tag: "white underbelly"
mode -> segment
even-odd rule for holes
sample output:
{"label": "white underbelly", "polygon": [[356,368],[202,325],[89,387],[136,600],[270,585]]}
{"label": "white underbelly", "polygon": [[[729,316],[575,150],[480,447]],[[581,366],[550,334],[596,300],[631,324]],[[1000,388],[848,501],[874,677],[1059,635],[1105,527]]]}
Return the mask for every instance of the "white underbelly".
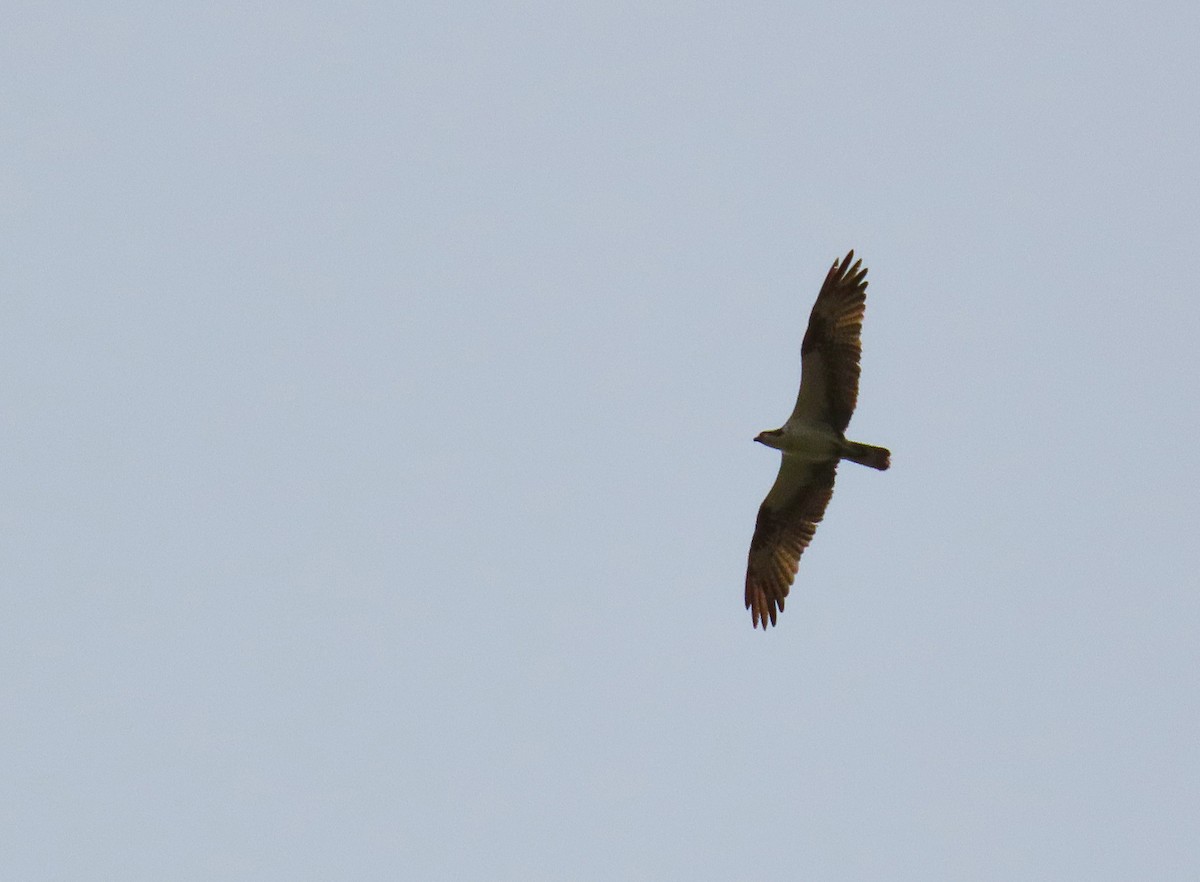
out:
{"label": "white underbelly", "polygon": [[785,425],[783,449],[787,452],[808,459],[820,461],[838,457],[841,446],[841,439],[835,431],[828,426],[798,421]]}

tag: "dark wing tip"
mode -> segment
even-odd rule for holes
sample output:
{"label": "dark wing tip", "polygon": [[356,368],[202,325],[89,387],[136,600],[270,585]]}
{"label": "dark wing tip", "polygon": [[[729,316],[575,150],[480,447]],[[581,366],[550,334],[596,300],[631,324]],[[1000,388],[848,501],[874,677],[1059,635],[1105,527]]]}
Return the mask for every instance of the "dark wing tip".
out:
{"label": "dark wing tip", "polygon": [[855,252],[852,248],[843,258],[834,260],[822,287],[822,292],[838,289],[847,289],[864,291],[868,284],[866,277],[868,272],[867,268],[863,267],[861,258],[854,261]]}
{"label": "dark wing tip", "polygon": [[867,274],[867,269],[862,267],[862,259],[854,260],[854,256],[855,252],[852,248],[840,262],[835,261],[834,267],[842,270],[840,274],[843,281],[847,281],[857,284],[861,283],[864,288],[866,284],[863,280]]}
{"label": "dark wing tip", "polygon": [[751,611],[753,628],[757,628],[761,625],[764,632],[768,629],[768,625],[775,626],[777,622],[777,615],[783,611],[785,598],[770,598],[761,586],[755,586],[747,591],[746,608]]}

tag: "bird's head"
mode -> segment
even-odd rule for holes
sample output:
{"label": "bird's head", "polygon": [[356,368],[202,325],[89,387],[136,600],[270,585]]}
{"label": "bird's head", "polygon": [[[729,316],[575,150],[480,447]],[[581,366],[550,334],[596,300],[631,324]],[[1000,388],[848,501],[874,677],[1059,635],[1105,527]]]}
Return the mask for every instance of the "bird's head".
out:
{"label": "bird's head", "polygon": [[762,431],[756,436],[754,440],[767,446],[776,449],[781,449],[783,430],[781,429]]}

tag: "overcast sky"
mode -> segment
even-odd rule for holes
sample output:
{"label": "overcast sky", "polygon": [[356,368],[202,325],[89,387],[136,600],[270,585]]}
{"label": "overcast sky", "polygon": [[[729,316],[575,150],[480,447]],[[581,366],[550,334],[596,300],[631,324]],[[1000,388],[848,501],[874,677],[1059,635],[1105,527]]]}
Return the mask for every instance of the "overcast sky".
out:
{"label": "overcast sky", "polygon": [[[11,3],[1,35],[0,292],[0,876],[6,879],[519,880],[1191,880],[1200,876],[1200,353],[1200,173],[1200,7],[1193,3],[122,3]],[[779,454],[751,441],[791,412],[807,311],[832,260],[854,247],[870,269],[861,394],[849,435],[894,451],[886,474],[847,464],[776,629],[754,632],[742,601],[747,545]]]}

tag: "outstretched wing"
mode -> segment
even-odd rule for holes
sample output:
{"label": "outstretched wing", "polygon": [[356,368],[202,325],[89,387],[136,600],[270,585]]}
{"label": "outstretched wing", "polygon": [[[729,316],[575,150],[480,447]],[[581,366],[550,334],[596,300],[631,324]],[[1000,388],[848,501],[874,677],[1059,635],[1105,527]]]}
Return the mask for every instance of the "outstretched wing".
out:
{"label": "outstretched wing", "polygon": [[774,625],[797,572],[800,557],[814,535],[817,524],[821,521],[833,491],[837,461],[813,462],[785,453],[776,481],[760,507],[749,553],[745,594],[745,606],[751,610],[754,626]]}
{"label": "outstretched wing", "polygon": [[813,307],[802,345],[802,380],[792,418],[820,422],[844,433],[855,407],[860,376],[861,330],[865,310],[866,271],[860,260],[851,265],[854,253],[852,249],[841,262],[835,261],[826,278]]}

